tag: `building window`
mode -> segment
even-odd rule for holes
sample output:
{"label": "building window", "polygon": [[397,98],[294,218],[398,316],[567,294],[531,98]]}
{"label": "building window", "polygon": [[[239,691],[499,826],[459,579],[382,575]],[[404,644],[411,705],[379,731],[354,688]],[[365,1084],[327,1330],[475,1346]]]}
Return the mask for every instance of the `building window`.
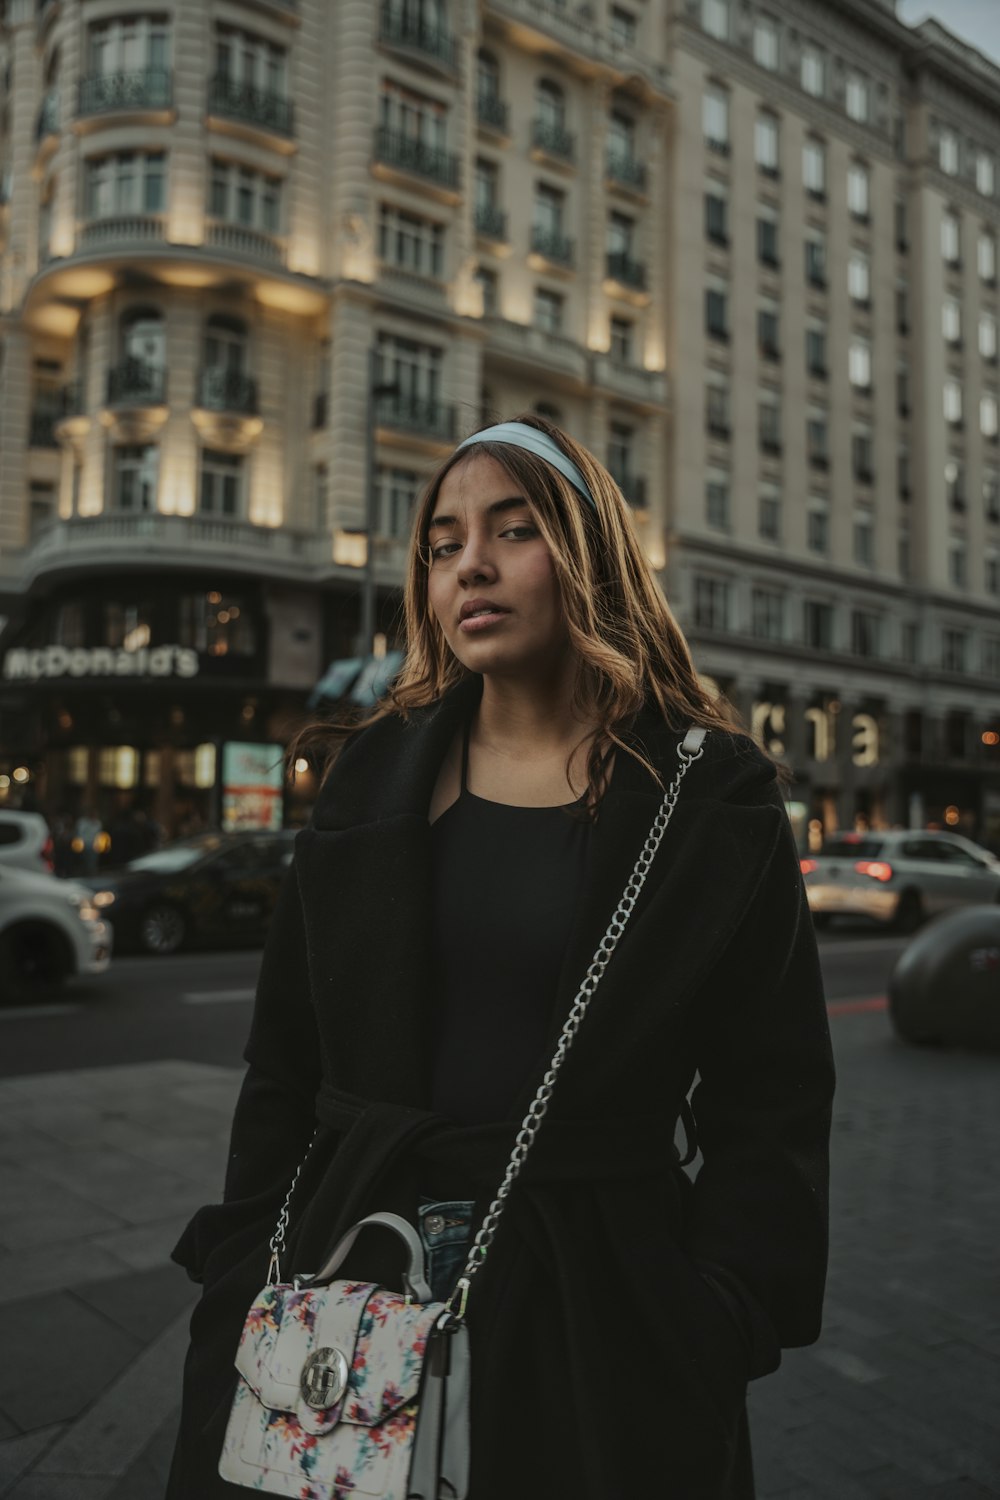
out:
{"label": "building window", "polygon": [[220,158],[212,158],[209,194],[209,214],[213,218],[274,235],[280,233],[282,183],[280,179]]}
{"label": "building window", "polygon": [[558,238],[562,236],[563,230],[566,196],[563,191],[544,182],[536,182],[533,209],[533,226],[536,231],[547,237]]}
{"label": "building window", "polygon": [[696,576],[695,580],[694,623],[698,628],[722,632],[727,631],[730,627],[731,586],[728,580],[719,579],[703,576]]}
{"label": "building window", "polygon": [[961,383],[956,379],[950,378],[945,380],[943,387],[943,404],[944,418],[949,425],[960,428],[963,424],[963,393]]}
{"label": "building window", "polygon": [[1000,595],[1000,552],[995,548],[987,548],[984,557],[984,586],[987,593],[995,597]]}
{"label": "building window", "polygon": [[634,48],[637,42],[637,17],[633,12],[617,5],[612,5],[609,20],[609,33],[612,40],[618,44],[630,48]]}
{"label": "building window", "polygon": [[963,537],[953,536],[949,539],[948,548],[948,571],[949,583],[953,588],[963,590],[968,586],[967,547]]}
{"label": "building window", "polygon": [[386,78],[382,80],[379,97],[379,122],[382,129],[400,136],[405,142],[424,146],[433,151],[445,150],[447,140],[447,106],[432,97],[421,94],[395,80]]}
{"label": "building window", "polygon": [[728,341],[728,284],[714,277],[706,287],[705,300],[706,331],[711,338]]}
{"label": "building window", "polygon": [[380,259],[400,268],[427,277],[440,278],[443,272],[444,226],[388,203],[380,203],[379,208],[378,231],[378,254]]}
{"label": "building window", "polygon": [[779,64],[779,34],[776,22],[769,17],[761,16],[755,20],[753,34],[753,54],[755,62],[760,66],[770,71],[777,71]]}
{"label": "building window", "polygon": [[878,658],[881,653],[881,636],[882,618],[877,614],[870,611],[856,609],[851,611],[851,635],[852,651],[854,655],[867,658]]}
{"label": "building window", "polygon": [[135,651],[152,642],[154,625],[153,612],[149,604],[133,602],[124,603],[117,600],[105,600],[102,609],[102,644],[113,649]]}
{"label": "building window", "polygon": [[761,538],[768,541],[781,541],[781,493],[779,487],[772,485],[765,485],[760,488],[758,499],[758,531]]}
{"label": "building window", "polygon": [[759,263],[775,269],[779,266],[779,228],[775,211],[766,205],[759,205],[757,220],[757,251]]}
{"label": "building window", "polygon": [[941,224],[941,246],[942,256],[946,264],[956,266],[961,262],[960,222],[956,214],[946,210],[942,215]]}
{"label": "building window", "polygon": [[969,656],[969,636],[966,630],[944,628],[942,632],[942,666],[945,670],[963,674],[967,672]]}
{"label": "building window", "polygon": [[897,492],[900,499],[905,501],[911,499],[912,485],[911,458],[909,448],[902,444],[897,451]]}
{"label": "building window", "polygon": [[983,470],[982,487],[982,494],[985,520],[993,523],[1000,522],[1000,470],[991,466],[985,466]]}
{"label": "building window", "polygon": [[200,484],[199,511],[203,514],[230,518],[241,517],[243,513],[243,486],[244,472],[242,455],[206,449],[202,452]]}
{"label": "building window", "polygon": [[378,529],[380,535],[403,543],[409,538],[416,500],[425,479],[415,471],[380,464],[377,471]]}
{"label": "building window", "polygon": [[978,325],[978,345],[980,354],[987,360],[995,361],[997,357],[997,318],[993,313],[980,313]]}
{"label": "building window", "polygon": [[779,590],[756,587],[751,592],[751,627],[753,635],[760,640],[781,641],[785,638],[785,595]]}
{"label": "building window", "polygon": [[729,149],[729,97],[726,91],[717,87],[709,87],[703,95],[703,134],[710,149],[726,154]]}
{"label": "building window", "polygon": [[900,528],[897,539],[897,567],[900,577],[905,580],[911,578],[912,568],[912,559],[911,536],[908,528]]}
{"label": "building window", "polygon": [[895,297],[896,331],[901,336],[907,336],[910,330],[909,297],[908,284],[903,281],[897,282]]}
{"label": "building window", "polygon": [[179,615],[179,644],[207,655],[253,655],[256,649],[255,631],[250,613],[242,597],[225,594],[213,589],[206,592],[181,596]]}
{"label": "building window", "polygon": [[712,242],[723,246],[728,245],[728,199],[724,187],[716,182],[710,182],[707,186],[705,196],[705,236]]}
{"label": "building window", "polygon": [[874,522],[872,514],[864,509],[855,512],[852,529],[852,550],[854,562],[869,569],[874,566],[875,559],[874,550]]}
{"label": "building window", "polygon": [[860,162],[852,162],[849,166],[847,176],[847,201],[850,214],[856,219],[867,221],[870,216],[870,172],[868,167]]}
{"label": "building window", "polygon": [[755,160],[759,169],[767,175],[777,177],[779,170],[779,124],[776,116],[766,112],[758,113],[755,125]]}
{"label": "building window", "polygon": [[962,341],[961,314],[961,303],[957,297],[946,295],[942,302],[942,331],[945,341],[951,346],[960,346]]}
{"label": "building window", "polygon": [[89,71],[92,76],[107,77],[114,74],[134,74],[142,72],[167,70],[170,58],[170,19],[162,15],[127,15],[92,24],[88,33]]}
{"label": "building window", "polygon": [[874,482],[874,441],[871,426],[856,424],[851,436],[852,470],[854,479],[859,483],[869,485]]}
{"label": "building window", "polygon": [[376,379],[378,384],[395,385],[399,394],[389,398],[400,407],[415,410],[427,408],[436,413],[440,397],[442,366],[442,351],[437,347],[389,333],[379,332],[376,339]]}
{"label": "building window", "polygon": [[824,497],[812,496],[809,501],[806,518],[807,546],[810,551],[821,556],[826,556],[829,551],[829,505]]}
{"label": "building window", "polygon": [[772,455],[780,454],[782,450],[780,397],[773,391],[765,391],[760,394],[758,402],[758,439],[761,450]]}
{"label": "building window", "polygon": [[620,164],[633,164],[637,161],[636,122],[632,116],[619,110],[613,110],[610,115],[608,126],[607,149],[609,162]]}
{"label": "building window", "polygon": [[804,631],[805,643],[809,648],[828,651],[833,649],[833,606],[829,603],[806,599],[804,603]]}
{"label": "building window", "polygon": [[845,109],[849,117],[857,122],[868,123],[870,115],[870,87],[867,79],[860,72],[848,71],[845,83]]}
{"label": "building window", "polygon": [[800,83],[804,91],[814,97],[822,97],[825,92],[825,61],[823,52],[814,45],[806,43],[802,49],[800,61]]}
{"label": "building window", "polygon": [[992,233],[983,231],[979,234],[977,250],[978,269],[980,278],[990,286],[996,282],[997,273],[996,269],[997,261],[996,239]]}
{"label": "building window", "polygon": [[871,268],[869,254],[860,250],[852,250],[848,260],[848,287],[849,295],[854,302],[865,306],[869,305],[871,293]]}
{"label": "building window", "polygon": [[534,309],[533,318],[534,326],[548,333],[561,333],[563,328],[565,299],[562,294],[547,288],[536,287],[534,295]]}
{"label": "building window", "polygon": [[944,465],[945,489],[945,494],[948,507],[951,511],[964,511],[966,507],[965,494],[964,468],[961,459],[954,457],[949,457]]}
{"label": "building window", "polygon": [[803,144],[803,183],[808,196],[818,199],[826,198],[826,148],[824,142],[809,136]]}
{"label": "building window", "polygon": [[871,345],[868,339],[856,335],[851,338],[849,346],[849,379],[852,386],[858,391],[868,391],[871,387]]}
{"label": "building window", "polygon": [[825,233],[815,228],[810,228],[806,230],[805,249],[805,273],[807,282],[812,288],[825,289],[827,282],[826,268],[827,264],[827,245]]}
{"label": "building window", "polygon": [[634,450],[635,442],[635,430],[629,425],[616,420],[609,423],[609,434],[607,446],[607,466],[609,471],[623,490],[635,474]]}
{"label": "building window", "polygon": [[815,379],[825,379],[828,374],[827,345],[827,327],[824,321],[813,318],[807,320],[805,339],[806,343],[806,365],[808,374]]}
{"label": "building window", "polygon": [[113,506],[121,511],[140,512],[156,511],[159,462],[159,449],[154,445],[128,444],[113,448]]}
{"label": "building window", "polygon": [[708,526],[717,530],[728,531],[730,522],[730,492],[729,473],[724,470],[709,468],[706,475],[706,518]]}
{"label": "building window", "polygon": [[779,307],[777,302],[769,298],[761,298],[758,304],[757,326],[759,350],[763,358],[773,361],[780,360],[779,325]]}
{"label": "building window", "polygon": [[718,372],[710,372],[706,389],[706,424],[708,432],[715,437],[728,438],[730,434],[729,387],[726,377]]}
{"label": "building window", "polygon": [[981,150],[976,153],[975,173],[977,190],[983,196],[991,198],[995,195],[996,175],[996,165],[995,158],[987,152]]}
{"label": "building window", "polygon": [[985,636],[983,640],[982,647],[982,670],[984,675],[995,681],[1000,679],[1000,637]]}
{"label": "building window", "polygon": [[942,127],[938,133],[938,164],[942,172],[952,176],[957,175],[959,170],[959,142],[957,133],[950,128]]}
{"label": "building window", "polygon": [[287,54],[285,49],[260,36],[219,22],[216,27],[216,42],[215,63],[217,77],[270,96],[284,96],[287,89]]}
{"label": "building window", "polygon": [[809,407],[807,415],[806,431],[807,443],[807,454],[810,465],[815,468],[827,469],[829,460],[829,438],[828,415],[825,409],[820,407]]}
{"label": "building window", "polygon": [[995,441],[998,435],[998,399],[996,393],[988,392],[982,395],[980,401],[980,432],[989,439]]}
{"label": "building window", "polygon": [[123,152],[87,160],[85,186],[85,218],[94,219],[116,216],[155,214],[165,209],[166,155],[162,152]]}
{"label": "building window", "polygon": [[486,49],[480,48],[477,53],[476,76],[477,100],[481,105],[498,102],[500,98],[500,68],[496,56]]}
{"label": "building window", "polygon": [[482,292],[483,317],[493,317],[499,314],[499,276],[496,270],[480,265],[476,270],[475,279]]}
{"label": "building window", "polygon": [[701,12],[703,29],[710,35],[720,40],[728,41],[730,34],[730,13],[729,0],[702,0]]}
{"label": "building window", "polygon": [[897,415],[904,418],[909,416],[911,411],[909,368],[904,364],[899,364],[896,370],[896,397]]}
{"label": "building window", "polygon": [[634,339],[634,325],[631,320],[613,315],[610,320],[610,342],[609,353],[613,362],[620,365],[631,365],[633,361]]}
{"label": "building window", "polygon": [[909,247],[907,219],[907,205],[904,199],[896,199],[894,207],[896,249],[900,252],[905,253]]}

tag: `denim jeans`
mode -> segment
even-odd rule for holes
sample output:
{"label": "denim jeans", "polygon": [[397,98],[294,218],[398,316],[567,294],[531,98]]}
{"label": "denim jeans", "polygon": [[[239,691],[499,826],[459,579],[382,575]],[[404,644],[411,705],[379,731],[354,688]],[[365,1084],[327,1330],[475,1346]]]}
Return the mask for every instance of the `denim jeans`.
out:
{"label": "denim jeans", "polygon": [[427,1276],[433,1300],[442,1302],[449,1296],[467,1259],[472,1230],[473,1201],[460,1200],[440,1201],[422,1197],[418,1211],[418,1227],[427,1262]]}

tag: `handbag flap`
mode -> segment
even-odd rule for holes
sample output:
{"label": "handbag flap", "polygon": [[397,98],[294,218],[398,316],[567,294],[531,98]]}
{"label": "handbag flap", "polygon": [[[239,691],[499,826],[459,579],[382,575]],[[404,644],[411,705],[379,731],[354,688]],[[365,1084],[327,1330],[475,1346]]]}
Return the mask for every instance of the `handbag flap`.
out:
{"label": "handbag flap", "polygon": [[[378,1424],[417,1396],[426,1341],[444,1306],[439,1303],[407,1304],[404,1297],[370,1283],[335,1281],[324,1287],[298,1289],[286,1284],[265,1287],[248,1312],[236,1357],[236,1368],[260,1404],[271,1411],[294,1413],[304,1432],[319,1435],[341,1421],[368,1427]],[[334,1349],[343,1355],[349,1371],[348,1384],[338,1402],[320,1411],[306,1404],[301,1385],[304,1367],[315,1350]]]}

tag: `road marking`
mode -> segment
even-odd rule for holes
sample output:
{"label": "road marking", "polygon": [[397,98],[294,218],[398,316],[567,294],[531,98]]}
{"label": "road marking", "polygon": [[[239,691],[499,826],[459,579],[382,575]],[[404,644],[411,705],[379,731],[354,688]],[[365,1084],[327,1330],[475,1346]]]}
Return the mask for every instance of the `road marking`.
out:
{"label": "road marking", "polygon": [[834,1000],[827,1003],[827,1013],[832,1016],[865,1012],[882,1011],[888,1008],[888,999],[884,995],[870,998],[847,998],[840,1000]]}
{"label": "road marking", "polygon": [[55,1004],[43,1005],[39,1004],[13,1007],[0,1007],[0,1020],[9,1020],[52,1017],[76,1013],[82,1008],[79,1004]]}
{"label": "road marking", "polygon": [[218,1002],[227,1002],[250,1001],[254,999],[254,989],[233,989],[214,991],[185,993],[181,998],[184,1003],[191,1004],[206,1004]]}

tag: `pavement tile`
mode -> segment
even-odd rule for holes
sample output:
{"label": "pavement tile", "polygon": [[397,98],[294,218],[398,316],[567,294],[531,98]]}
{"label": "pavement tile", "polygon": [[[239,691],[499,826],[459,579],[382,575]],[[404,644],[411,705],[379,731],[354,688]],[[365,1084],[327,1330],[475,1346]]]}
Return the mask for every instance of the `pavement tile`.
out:
{"label": "pavement tile", "polygon": [[27,1472],[64,1429],[63,1424],[43,1428],[0,1442],[0,1497],[6,1497],[14,1483]]}
{"label": "pavement tile", "polygon": [[107,1480],[102,1477],[94,1478],[72,1475],[45,1475],[29,1474],[14,1485],[4,1500],[107,1500]]}
{"label": "pavement tile", "polygon": [[3,1320],[3,1359],[0,1365],[0,1411],[22,1431],[31,1431],[58,1422],[71,1421],[90,1404],[96,1394],[130,1362],[141,1349],[141,1341],[110,1324],[106,1318],[64,1291],[6,1304]]}
{"label": "pavement tile", "polygon": [[70,1292],[86,1305],[102,1315],[124,1332],[146,1344],[150,1342],[174,1319],[195,1300],[197,1290],[177,1266],[168,1265],[150,1270],[136,1272],[105,1281],[79,1284],[70,1288]]}
{"label": "pavement tile", "polygon": [[163,1219],[175,1211],[190,1214],[204,1201],[202,1186],[171,1171],[153,1168],[149,1163],[117,1151],[106,1151],[95,1161],[93,1151],[85,1149],[80,1151],[67,1151],[56,1160],[38,1163],[33,1169],[34,1176],[64,1189],[72,1188],[90,1204],[115,1214],[120,1222],[139,1224]]}
{"label": "pavement tile", "polygon": [[33,1294],[61,1289],[69,1285],[106,1278],[122,1273],[123,1260],[109,1251],[92,1243],[70,1241],[33,1248],[30,1255],[8,1252],[0,1253],[0,1305],[20,1300]]}
{"label": "pavement tile", "polygon": [[92,1243],[97,1247],[115,1256],[119,1263],[137,1270],[143,1270],[162,1265],[169,1260],[170,1253],[191,1218],[191,1212],[185,1212],[158,1223],[117,1230],[96,1236]]}

